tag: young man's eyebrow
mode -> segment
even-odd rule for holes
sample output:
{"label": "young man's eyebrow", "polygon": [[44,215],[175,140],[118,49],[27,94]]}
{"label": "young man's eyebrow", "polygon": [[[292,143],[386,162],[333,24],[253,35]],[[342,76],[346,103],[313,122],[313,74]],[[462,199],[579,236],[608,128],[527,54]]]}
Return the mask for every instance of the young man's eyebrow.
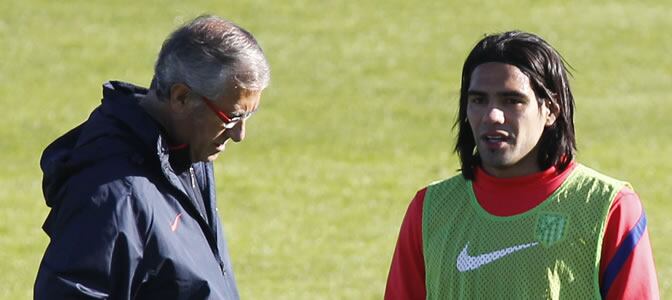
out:
{"label": "young man's eyebrow", "polygon": [[488,94],[486,93],[481,91],[475,90],[468,90],[467,93],[468,95],[479,96],[485,96]]}
{"label": "young man's eyebrow", "polygon": [[496,94],[499,96],[508,97],[512,97],[527,98],[527,95],[517,91],[506,91],[504,92],[500,92]]}

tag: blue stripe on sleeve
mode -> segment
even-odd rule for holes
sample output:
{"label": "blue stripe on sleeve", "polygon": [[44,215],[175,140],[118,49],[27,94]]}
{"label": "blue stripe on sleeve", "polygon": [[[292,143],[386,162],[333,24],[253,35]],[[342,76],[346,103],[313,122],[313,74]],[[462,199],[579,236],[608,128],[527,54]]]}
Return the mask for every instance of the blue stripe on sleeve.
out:
{"label": "blue stripe on sleeve", "polygon": [[601,288],[601,292],[603,299],[606,298],[608,292],[619,272],[631,254],[645,232],[647,223],[646,215],[642,209],[642,213],[637,223],[630,231],[617,250],[614,256],[607,266],[604,273],[603,280]]}

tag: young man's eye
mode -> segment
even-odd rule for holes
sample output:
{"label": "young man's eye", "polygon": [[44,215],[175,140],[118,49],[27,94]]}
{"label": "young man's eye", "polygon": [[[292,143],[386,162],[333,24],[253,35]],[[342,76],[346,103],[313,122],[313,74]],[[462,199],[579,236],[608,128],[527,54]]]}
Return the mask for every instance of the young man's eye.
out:
{"label": "young man's eye", "polygon": [[521,99],[517,98],[509,98],[505,100],[507,101],[506,102],[510,104],[521,104],[525,102]]}
{"label": "young man's eye", "polygon": [[486,101],[482,98],[484,97],[469,97],[468,100],[469,103],[478,104],[482,104]]}

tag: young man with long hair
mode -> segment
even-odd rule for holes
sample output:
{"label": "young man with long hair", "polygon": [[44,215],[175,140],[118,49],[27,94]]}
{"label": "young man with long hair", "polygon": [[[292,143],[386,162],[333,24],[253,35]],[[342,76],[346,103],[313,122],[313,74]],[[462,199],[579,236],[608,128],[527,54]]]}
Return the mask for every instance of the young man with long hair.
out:
{"label": "young man with long hair", "polygon": [[458,133],[455,151],[460,156],[461,172],[452,178],[434,183],[419,191],[410,204],[402,225],[388,278],[385,299],[654,299],[658,298],[658,288],[645,215],[640,200],[628,183],[608,177],[575,161],[574,102],[564,61],[558,52],[540,37],[529,33],[513,31],[486,36],[472,49],[463,66],[458,118],[455,123]]}

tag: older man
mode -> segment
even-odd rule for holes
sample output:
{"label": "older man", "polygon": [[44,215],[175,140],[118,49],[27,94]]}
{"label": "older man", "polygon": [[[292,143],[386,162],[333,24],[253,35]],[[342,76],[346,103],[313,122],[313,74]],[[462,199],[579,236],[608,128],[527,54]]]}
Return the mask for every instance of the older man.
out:
{"label": "older man", "polygon": [[36,299],[235,299],[239,297],[223,230],[217,214],[216,193],[212,161],[224,150],[229,141],[238,142],[244,140],[246,120],[258,109],[261,95],[270,78],[269,67],[263,51],[250,33],[229,21],[213,16],[202,16],[179,28],[165,41],[157,59],[154,76],[149,89],[114,81],[103,84],[103,103],[93,111],[88,120],[56,140],[43,153],[41,164],[44,174],[43,188],[47,204],[51,209],[43,228],[51,239],[39,269],[34,289]]}

